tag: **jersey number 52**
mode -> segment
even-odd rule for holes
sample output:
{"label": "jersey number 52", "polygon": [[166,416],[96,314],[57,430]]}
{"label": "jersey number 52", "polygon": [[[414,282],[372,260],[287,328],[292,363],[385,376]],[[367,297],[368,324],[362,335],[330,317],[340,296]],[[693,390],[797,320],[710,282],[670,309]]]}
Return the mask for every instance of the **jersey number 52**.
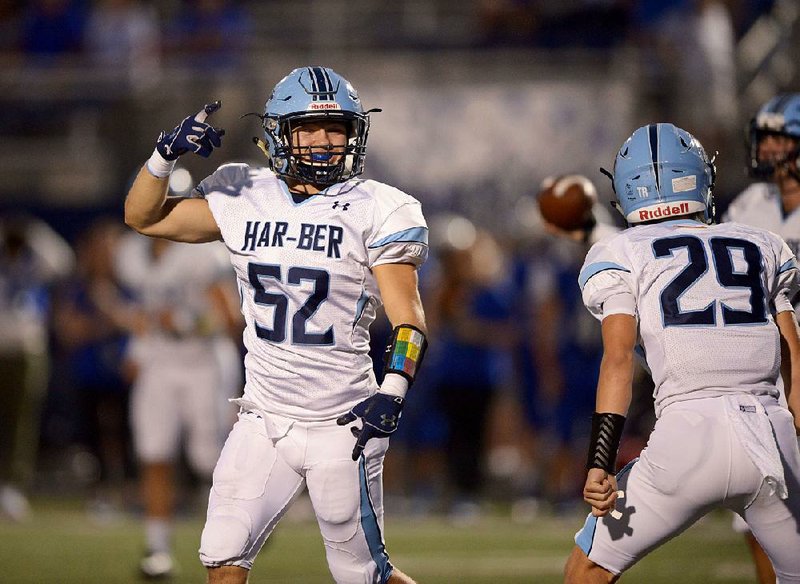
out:
{"label": "jersey number 52", "polygon": [[[291,315],[292,331],[291,343],[303,345],[332,345],[334,341],[334,333],[332,325],[323,333],[308,333],[305,324],[328,298],[330,277],[326,271],[311,268],[291,267],[286,271],[286,283],[292,285],[301,285],[303,281],[312,281],[313,291],[303,304]],[[255,329],[259,338],[278,343],[284,342],[287,337],[289,299],[285,294],[266,291],[262,278],[268,278],[281,282],[282,274],[281,265],[248,263],[248,278],[255,292],[254,297],[256,304],[274,307],[273,325],[271,329],[255,323]]]}

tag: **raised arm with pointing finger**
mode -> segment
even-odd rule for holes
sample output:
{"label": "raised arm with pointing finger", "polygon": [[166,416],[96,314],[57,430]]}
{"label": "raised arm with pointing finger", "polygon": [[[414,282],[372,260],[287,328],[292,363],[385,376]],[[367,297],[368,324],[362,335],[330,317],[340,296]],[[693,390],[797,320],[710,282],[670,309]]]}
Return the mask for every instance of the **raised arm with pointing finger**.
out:
{"label": "raised arm with pointing finger", "polygon": [[179,157],[189,151],[203,157],[208,157],[216,147],[220,146],[224,130],[213,127],[205,121],[222,106],[219,100],[204,106],[202,110],[193,116],[188,116],[170,132],[161,132],[152,155],[137,175],[125,201],[125,223],[144,235],[192,243],[220,240],[220,232],[205,200],[185,198],[167,198],[169,177]]}

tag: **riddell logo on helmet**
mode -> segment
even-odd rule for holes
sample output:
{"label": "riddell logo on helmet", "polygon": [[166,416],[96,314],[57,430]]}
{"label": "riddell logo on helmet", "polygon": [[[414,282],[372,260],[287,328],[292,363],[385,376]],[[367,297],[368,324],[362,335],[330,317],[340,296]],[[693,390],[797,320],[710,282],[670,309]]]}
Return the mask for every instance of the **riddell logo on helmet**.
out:
{"label": "riddell logo on helmet", "polygon": [[676,215],[688,214],[690,211],[688,202],[683,202],[678,205],[667,205],[661,206],[653,210],[639,210],[639,221],[646,221]]}
{"label": "riddell logo on helmet", "polygon": [[308,110],[332,110],[336,109],[337,110],[342,108],[338,103],[334,102],[315,102],[317,103],[312,103],[308,106]]}

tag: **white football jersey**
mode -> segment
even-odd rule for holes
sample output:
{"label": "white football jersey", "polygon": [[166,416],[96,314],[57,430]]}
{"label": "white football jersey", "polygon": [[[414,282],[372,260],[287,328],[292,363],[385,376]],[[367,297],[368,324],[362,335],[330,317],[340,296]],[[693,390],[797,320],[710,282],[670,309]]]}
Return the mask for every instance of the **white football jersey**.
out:
{"label": "white football jersey", "polygon": [[730,205],[723,216],[723,221],[731,221],[766,229],[780,235],[786,242],[797,258],[800,247],[800,208],[785,216],[783,212],[780,192],[776,185],[769,183],[761,182],[752,184],[738,195]]}
{"label": "white football jersey", "polygon": [[199,184],[196,191],[208,201],[234,265],[242,299],[242,311],[247,325],[244,333],[246,382],[244,399],[266,411],[305,421],[332,419],[378,390],[369,355],[369,327],[381,302],[379,290],[370,268],[385,263],[409,263],[419,267],[427,257],[427,227],[418,201],[403,192],[376,181],[353,179],[330,187],[323,192],[296,204],[283,181],[266,168],[252,168],[245,164],[226,164]]}
{"label": "white football jersey", "polygon": [[[215,332],[214,323],[210,322],[212,310],[208,296],[208,288],[216,282],[233,277],[225,248],[221,243],[191,244],[170,242],[158,259],[152,253],[153,239],[131,232],[123,238],[117,251],[115,270],[122,283],[133,293],[135,300],[149,317],[150,334],[137,338],[134,357],[150,362],[169,362],[180,365],[192,362],[199,358],[205,358],[213,348],[211,333]],[[159,319],[163,312],[169,312],[175,325],[185,330],[185,334],[177,335],[161,329]]]}
{"label": "white football jersey", "polygon": [[768,231],[735,223],[707,225],[684,218],[655,224],[632,227],[594,245],[587,256],[579,278],[585,305],[598,320],[615,313],[631,314],[638,319],[640,342],[653,377],[656,414],[672,402],[721,395],[731,392],[777,395],[776,383],[780,361],[779,335],[773,314],[792,309],[790,299],[797,290],[798,271],[795,258],[783,239]]}

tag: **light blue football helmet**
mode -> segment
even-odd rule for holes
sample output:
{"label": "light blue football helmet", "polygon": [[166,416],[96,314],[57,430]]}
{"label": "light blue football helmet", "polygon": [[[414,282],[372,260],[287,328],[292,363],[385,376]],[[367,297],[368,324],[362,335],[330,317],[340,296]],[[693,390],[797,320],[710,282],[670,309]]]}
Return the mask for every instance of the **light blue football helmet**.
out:
{"label": "light blue football helmet", "polygon": [[[363,172],[369,126],[369,113],[376,110],[364,111],[357,92],[348,81],[328,67],[305,67],[293,70],[276,85],[266,103],[262,121],[266,142],[262,148],[267,156],[271,169],[278,175],[317,185],[329,185],[347,180]],[[297,148],[292,147],[292,129],[303,122],[324,120],[341,121],[347,125],[348,137],[344,151],[309,152],[307,157],[311,162],[303,161]],[[326,164],[338,154],[340,159],[334,164]]]}
{"label": "light blue football helmet", "polygon": [[713,222],[714,206],[712,193],[715,179],[713,160],[709,160],[701,144],[689,133],[669,123],[659,123],[644,126],[636,130],[624,143],[616,156],[613,174],[604,171],[611,178],[617,201],[614,205],[621,213],[629,224],[634,224],[672,217],[690,215],[702,212],[707,223]]}
{"label": "light blue football helmet", "polygon": [[[795,160],[794,168],[790,167],[790,171],[797,174],[797,158],[800,153],[800,94],[782,94],[774,97],[764,104],[750,121],[748,139],[749,164],[748,169],[750,176],[762,179],[770,179],[775,171],[775,161],[761,161],[758,157],[758,145],[763,138],[768,135],[778,135],[790,137],[798,141],[798,147],[790,158]],[[796,176],[799,181],[800,176]]]}

